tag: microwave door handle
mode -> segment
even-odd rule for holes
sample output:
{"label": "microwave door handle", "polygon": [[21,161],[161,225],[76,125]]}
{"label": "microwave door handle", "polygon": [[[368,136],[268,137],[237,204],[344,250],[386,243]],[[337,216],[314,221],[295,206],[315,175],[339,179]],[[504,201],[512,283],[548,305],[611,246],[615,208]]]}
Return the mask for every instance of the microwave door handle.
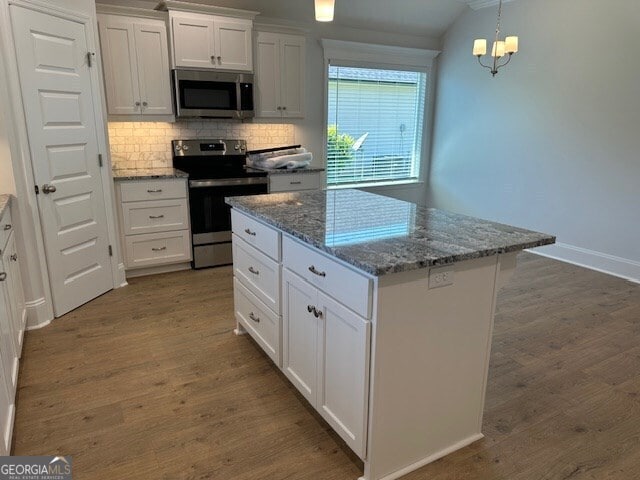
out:
{"label": "microwave door handle", "polygon": [[242,91],[240,79],[239,79],[237,80],[236,81],[236,98],[237,96],[236,102],[237,100],[236,116],[241,119],[243,118],[242,105],[242,96],[241,89]]}

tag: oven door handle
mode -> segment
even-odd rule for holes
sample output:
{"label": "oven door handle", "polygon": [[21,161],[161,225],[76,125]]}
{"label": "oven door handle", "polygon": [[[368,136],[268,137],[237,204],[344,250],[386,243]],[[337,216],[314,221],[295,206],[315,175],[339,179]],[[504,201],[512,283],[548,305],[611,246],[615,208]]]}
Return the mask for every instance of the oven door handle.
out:
{"label": "oven door handle", "polygon": [[247,178],[223,179],[201,180],[190,180],[189,183],[190,188],[201,188],[225,186],[257,185],[262,184],[268,184],[268,177],[249,177]]}

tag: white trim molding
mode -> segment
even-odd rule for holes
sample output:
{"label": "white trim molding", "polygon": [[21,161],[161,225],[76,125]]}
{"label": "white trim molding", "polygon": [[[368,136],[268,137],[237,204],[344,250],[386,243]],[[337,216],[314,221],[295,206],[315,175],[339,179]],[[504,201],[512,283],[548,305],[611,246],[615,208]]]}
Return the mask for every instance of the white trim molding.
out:
{"label": "white trim molding", "polygon": [[222,7],[197,3],[173,0],[161,0],[154,10],[163,11],[182,11],[196,13],[201,13],[218,15],[230,17],[243,18],[252,20],[261,13],[257,11],[235,9],[235,8]]}
{"label": "white trim molding", "polygon": [[34,300],[25,302],[27,314],[26,330],[32,330],[41,328],[51,323],[52,319],[51,310],[44,297]]}
{"label": "white trim molding", "polygon": [[[322,39],[321,42],[324,52],[324,56],[325,60],[330,62],[332,58],[344,61],[369,62],[381,64],[380,58],[393,58],[392,63],[400,66],[424,68],[430,66],[432,62],[441,52],[437,50],[433,50],[403,47],[345,41],[329,39]],[[389,60],[381,62],[389,64]]]}
{"label": "white trim molding", "polygon": [[[467,5],[474,10],[478,10],[484,8],[498,5],[499,0],[466,0]],[[515,0],[503,0],[503,3],[509,3]]]}
{"label": "white trim molding", "polygon": [[571,245],[562,243],[556,243],[556,244],[538,248],[528,251],[535,254],[569,263],[575,265],[618,277],[636,283],[640,284],[640,262]]}

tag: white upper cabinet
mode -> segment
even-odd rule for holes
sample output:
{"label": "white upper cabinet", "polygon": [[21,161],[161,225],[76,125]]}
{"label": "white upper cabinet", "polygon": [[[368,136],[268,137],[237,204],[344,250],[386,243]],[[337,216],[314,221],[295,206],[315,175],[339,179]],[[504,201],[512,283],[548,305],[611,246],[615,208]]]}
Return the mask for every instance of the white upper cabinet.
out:
{"label": "white upper cabinet", "polygon": [[98,15],[107,100],[108,115],[173,115],[166,24],[161,20],[147,19],[114,15]]}
{"label": "white upper cabinet", "polygon": [[253,20],[188,12],[170,11],[172,33],[173,51],[173,61],[176,68],[191,68],[248,71],[253,71],[252,47],[251,42]]}
{"label": "white upper cabinet", "polygon": [[267,32],[258,32],[256,36],[256,81],[257,101],[256,116],[261,117],[304,118],[305,54],[305,36]]}

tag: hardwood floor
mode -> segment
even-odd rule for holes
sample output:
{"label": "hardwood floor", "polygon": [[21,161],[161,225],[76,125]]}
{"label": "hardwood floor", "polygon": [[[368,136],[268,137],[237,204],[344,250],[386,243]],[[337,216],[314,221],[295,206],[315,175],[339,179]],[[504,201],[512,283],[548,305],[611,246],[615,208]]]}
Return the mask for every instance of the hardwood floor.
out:
{"label": "hardwood floor", "polygon": [[[27,333],[20,372],[13,455],[72,454],[75,479],[355,480],[362,472],[362,466],[249,338],[233,336],[232,272],[230,267],[132,279],[129,286],[109,293],[55,321],[50,327]],[[515,276],[499,296],[483,428],[486,438],[402,478],[409,480],[441,480],[634,479],[640,470],[640,288],[629,282],[529,254],[521,254]]]}

